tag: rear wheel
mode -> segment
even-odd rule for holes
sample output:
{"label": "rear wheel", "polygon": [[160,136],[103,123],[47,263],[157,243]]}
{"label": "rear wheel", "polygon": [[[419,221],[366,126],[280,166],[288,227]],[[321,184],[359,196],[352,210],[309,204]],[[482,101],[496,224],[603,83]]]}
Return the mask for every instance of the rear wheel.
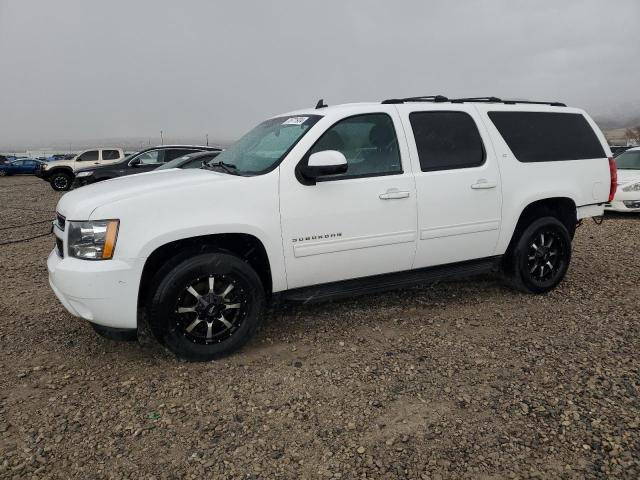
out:
{"label": "rear wheel", "polygon": [[180,358],[192,361],[208,361],[228,354],[240,348],[252,337],[261,322],[265,303],[265,293],[257,273],[245,262],[232,254],[218,252],[199,254],[182,261],[165,273],[159,281],[148,307],[151,330],[159,341]]}
{"label": "rear wheel", "polygon": [[70,189],[72,177],[68,174],[63,172],[55,173],[50,177],[50,183],[53,189],[57,191],[66,191]]}
{"label": "rear wheel", "polygon": [[2,170],[0,170],[0,177],[5,176],[7,176],[8,175],[6,171]]}
{"label": "rear wheel", "polygon": [[571,239],[566,227],[556,217],[543,217],[532,222],[521,234],[513,250],[506,259],[505,276],[510,286],[522,291],[539,294],[547,292],[555,288],[563,279],[567,271],[571,257]]}

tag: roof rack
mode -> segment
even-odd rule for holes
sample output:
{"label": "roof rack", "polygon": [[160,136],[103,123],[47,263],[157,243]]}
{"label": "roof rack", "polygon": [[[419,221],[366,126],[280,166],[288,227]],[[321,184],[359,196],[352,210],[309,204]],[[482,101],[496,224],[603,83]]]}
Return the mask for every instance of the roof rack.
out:
{"label": "roof rack", "polygon": [[446,97],[441,95],[433,95],[431,96],[423,96],[402,98],[392,99],[388,99],[381,102],[383,104],[399,104],[409,102],[433,102],[438,103],[447,102],[450,100]]}
{"label": "roof rack", "polygon": [[559,102],[533,101],[523,100],[504,100],[497,97],[490,96],[486,97],[474,97],[451,99],[441,95],[436,95],[432,96],[425,96],[389,99],[382,101],[381,104],[399,104],[411,102],[430,102],[441,103],[445,102],[456,103],[501,103],[510,105],[519,104],[548,105],[553,106],[566,107],[566,104]]}

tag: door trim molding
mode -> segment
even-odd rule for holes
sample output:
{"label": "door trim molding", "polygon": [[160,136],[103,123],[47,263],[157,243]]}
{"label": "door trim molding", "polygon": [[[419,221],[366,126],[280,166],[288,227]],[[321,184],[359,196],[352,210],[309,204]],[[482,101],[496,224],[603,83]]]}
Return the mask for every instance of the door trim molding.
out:
{"label": "door trim molding", "polygon": [[421,230],[420,235],[420,240],[426,240],[452,236],[463,235],[481,232],[498,230],[500,223],[498,218],[493,220],[474,222],[430,228]]}
{"label": "door trim molding", "polygon": [[403,231],[397,232],[339,239],[298,244],[293,246],[294,257],[298,258],[303,257],[352,250],[389,245],[414,242],[417,236],[417,231]]}

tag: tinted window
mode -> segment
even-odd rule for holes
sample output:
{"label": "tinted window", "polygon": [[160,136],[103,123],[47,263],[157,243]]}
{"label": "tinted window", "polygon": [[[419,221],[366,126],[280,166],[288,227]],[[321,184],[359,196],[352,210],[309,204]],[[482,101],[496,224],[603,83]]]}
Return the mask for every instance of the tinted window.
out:
{"label": "tinted window", "polygon": [[119,159],[120,155],[119,151],[115,150],[103,150],[102,152],[102,156],[103,160],[112,160]]}
{"label": "tinted window", "polygon": [[488,115],[517,159],[522,162],[535,162],[568,160],[602,158],[606,156],[604,151],[595,133],[583,115],[572,113],[540,112],[490,112]]}
{"label": "tinted window", "polygon": [[98,159],[98,153],[100,153],[96,150],[92,151],[89,151],[85,152],[78,157],[76,161],[97,161]]}
{"label": "tinted window", "polygon": [[402,170],[397,139],[392,119],[386,114],[367,114],[347,118],[340,121],[331,127],[324,133],[310,150],[308,155],[325,150],[336,150],[342,153],[347,159],[348,168],[345,174],[332,176],[331,178],[345,178],[400,173]]}
{"label": "tinted window", "polygon": [[427,171],[462,168],[478,166],[484,163],[484,150],[481,138],[474,120],[467,114],[463,112],[443,111],[431,111],[429,112],[415,112],[410,114],[410,121],[415,139],[421,168],[422,171]]}
{"label": "tinted window", "polygon": [[164,158],[164,162],[167,162],[177,158],[191,153],[197,152],[191,149],[166,149],[165,152]]}
{"label": "tinted window", "polygon": [[160,150],[151,150],[153,151],[148,151],[141,154],[136,157],[136,160],[141,164],[153,164],[162,163],[162,158]]}

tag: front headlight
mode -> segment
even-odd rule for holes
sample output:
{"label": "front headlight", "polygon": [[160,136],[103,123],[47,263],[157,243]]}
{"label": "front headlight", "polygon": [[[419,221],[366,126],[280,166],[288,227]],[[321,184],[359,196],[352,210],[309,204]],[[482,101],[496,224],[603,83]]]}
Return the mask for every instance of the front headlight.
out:
{"label": "front headlight", "polygon": [[113,257],[119,226],[119,220],[99,220],[95,221],[66,221],[69,227],[68,242],[68,248],[69,256],[80,259],[97,260],[105,260]]}
{"label": "front headlight", "polygon": [[91,175],[95,172],[91,171],[81,171],[76,174],[76,177],[80,178],[82,177],[86,177]]}
{"label": "front headlight", "polygon": [[629,192],[636,191],[640,191],[640,183],[635,183],[622,188],[623,193],[624,192]]}

